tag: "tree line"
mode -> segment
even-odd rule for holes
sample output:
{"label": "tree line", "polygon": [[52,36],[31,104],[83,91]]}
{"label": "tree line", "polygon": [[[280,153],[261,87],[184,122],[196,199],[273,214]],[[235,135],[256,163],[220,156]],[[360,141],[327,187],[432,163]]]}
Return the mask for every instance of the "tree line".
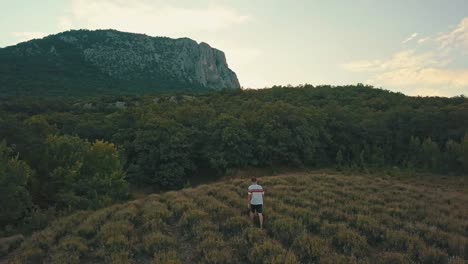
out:
{"label": "tree line", "polygon": [[191,180],[223,176],[229,169],[254,167],[327,168],[366,170],[380,170],[386,168],[394,168],[441,174],[468,175],[468,100],[462,96],[450,98],[428,97],[411,97],[359,84],[339,87],[305,85],[297,87],[277,86],[262,90],[221,91],[194,95],[181,94],[177,95],[111,96],[80,98],[20,98],[5,100],[0,103],[0,171],[1,200],[0,225],[9,225],[27,220],[35,209],[55,208],[59,210],[71,210],[95,208],[128,198],[128,186],[150,187],[154,190],[180,189]]}

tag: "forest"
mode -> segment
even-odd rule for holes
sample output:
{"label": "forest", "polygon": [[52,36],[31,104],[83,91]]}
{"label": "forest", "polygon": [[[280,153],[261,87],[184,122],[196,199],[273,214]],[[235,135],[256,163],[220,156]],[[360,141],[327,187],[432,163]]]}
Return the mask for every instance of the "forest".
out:
{"label": "forest", "polygon": [[65,213],[83,209],[95,209],[128,199],[132,190],[145,189],[153,192],[178,189],[196,182],[208,181],[222,177],[232,169],[253,168],[328,168],[366,172],[379,171],[409,171],[461,177],[468,176],[468,100],[463,96],[450,98],[434,97],[413,97],[359,84],[348,86],[321,86],[303,85],[296,87],[277,86],[261,90],[216,91],[200,94],[79,97],[26,97],[2,99],[0,106],[0,198],[3,202],[0,206],[0,232],[4,235],[12,234],[18,229],[33,231],[43,227],[49,214]]}

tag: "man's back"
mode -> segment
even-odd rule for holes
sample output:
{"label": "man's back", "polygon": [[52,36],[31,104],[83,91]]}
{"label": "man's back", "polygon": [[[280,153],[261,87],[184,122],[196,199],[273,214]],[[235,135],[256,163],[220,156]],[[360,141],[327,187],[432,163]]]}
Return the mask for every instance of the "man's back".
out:
{"label": "man's back", "polygon": [[254,183],[248,187],[248,191],[252,196],[250,203],[253,205],[259,205],[263,204],[263,196],[264,192],[262,186],[259,185],[255,183]]}

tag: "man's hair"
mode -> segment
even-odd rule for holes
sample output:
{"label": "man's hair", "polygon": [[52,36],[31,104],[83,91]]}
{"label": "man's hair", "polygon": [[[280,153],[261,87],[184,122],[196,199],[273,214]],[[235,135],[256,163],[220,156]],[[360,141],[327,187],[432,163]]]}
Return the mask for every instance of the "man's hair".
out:
{"label": "man's hair", "polygon": [[253,182],[257,182],[257,179],[254,177],[252,177],[251,180]]}

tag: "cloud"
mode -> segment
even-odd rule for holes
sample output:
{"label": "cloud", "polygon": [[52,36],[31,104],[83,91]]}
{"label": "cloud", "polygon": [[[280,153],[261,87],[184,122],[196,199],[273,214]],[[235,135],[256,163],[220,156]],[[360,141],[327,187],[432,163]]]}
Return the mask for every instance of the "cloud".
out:
{"label": "cloud", "polygon": [[468,49],[468,17],[467,17],[463,19],[462,19],[460,23],[451,31],[447,33],[443,33],[439,35],[436,39],[436,40],[440,45],[440,49],[444,49],[463,48]]}
{"label": "cloud", "polygon": [[22,42],[27,41],[33,39],[41,38],[49,34],[45,33],[46,32],[12,32],[11,34],[15,37],[17,42]]}
{"label": "cloud", "polygon": [[431,39],[428,37],[424,37],[419,39],[418,39],[417,43],[420,44],[427,42],[427,41]]}
{"label": "cloud", "polygon": [[402,44],[404,44],[414,39],[418,36],[418,33],[414,33],[409,36],[409,37],[402,41]]}
{"label": "cloud", "polygon": [[133,1],[111,0],[72,0],[68,10],[65,15],[59,18],[59,23],[62,30],[74,28],[99,29],[108,28],[138,33],[144,33],[155,36],[186,37],[190,34],[194,34],[198,32],[214,32],[226,29],[232,26],[243,23],[249,20],[249,16],[240,13],[236,10],[229,7],[217,5],[211,5],[201,8],[193,8],[172,6],[158,1],[137,0]]}
{"label": "cloud", "polygon": [[401,69],[408,69],[419,70],[425,67],[441,64],[442,62],[434,57],[433,53],[430,52],[419,54],[414,50],[405,50],[395,54],[390,58],[383,60],[361,60],[343,64],[342,65],[343,68],[351,72],[374,72],[391,71]]}
{"label": "cloud", "polygon": [[[402,50],[397,52],[391,56],[383,59],[363,60],[352,61],[341,65],[346,71],[357,73],[366,73],[371,75],[365,83],[400,91],[412,95],[427,95],[450,96],[463,94],[468,95],[468,65],[463,57],[467,55],[466,49],[468,48],[468,18],[464,18],[453,30],[435,35],[421,38],[417,41],[415,48]],[[414,33],[402,42],[406,43],[417,37],[417,33]]]}

